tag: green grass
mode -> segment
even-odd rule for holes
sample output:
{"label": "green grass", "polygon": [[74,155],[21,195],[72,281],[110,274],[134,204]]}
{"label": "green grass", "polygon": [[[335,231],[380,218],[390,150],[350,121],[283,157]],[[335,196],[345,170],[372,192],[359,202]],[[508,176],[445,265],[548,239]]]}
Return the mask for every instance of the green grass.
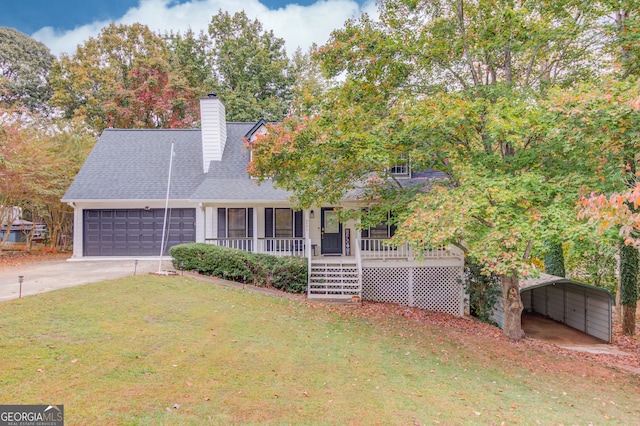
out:
{"label": "green grass", "polygon": [[0,304],[0,404],[65,404],[66,424],[180,425],[231,424],[434,424],[557,424],[636,424],[640,415],[639,381],[617,373],[605,378],[585,371],[583,376],[548,367],[564,360],[547,359],[549,365],[533,366],[529,353],[517,346],[508,350],[486,338],[464,339],[447,329],[424,326],[398,316],[362,316],[357,308],[347,309],[319,306],[228,288],[180,277],[139,276],[56,291]]}

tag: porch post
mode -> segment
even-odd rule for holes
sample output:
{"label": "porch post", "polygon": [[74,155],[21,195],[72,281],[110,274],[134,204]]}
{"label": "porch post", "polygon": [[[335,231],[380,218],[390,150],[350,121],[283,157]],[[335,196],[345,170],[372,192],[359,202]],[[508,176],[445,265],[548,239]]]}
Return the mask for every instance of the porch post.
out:
{"label": "porch post", "polygon": [[196,209],[196,243],[204,243],[206,238],[207,230],[207,220],[206,209],[201,202]]}
{"label": "porch post", "polygon": [[80,207],[72,203],[68,203],[73,207],[74,211],[74,226],[73,231],[74,235],[73,248],[73,258],[79,258],[83,257],[83,243],[84,239],[83,232],[83,208]]}
{"label": "porch post", "polygon": [[253,223],[253,250],[251,250],[255,253],[259,253],[258,242],[258,208],[255,207],[252,209],[253,215],[252,219]]}

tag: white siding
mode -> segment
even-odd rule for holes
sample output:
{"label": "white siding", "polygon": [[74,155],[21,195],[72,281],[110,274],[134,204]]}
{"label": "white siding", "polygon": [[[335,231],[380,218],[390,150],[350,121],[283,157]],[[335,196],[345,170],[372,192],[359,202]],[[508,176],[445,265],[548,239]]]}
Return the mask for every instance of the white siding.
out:
{"label": "white siding", "polygon": [[503,328],[504,324],[503,299],[501,295],[498,300],[494,306],[494,309],[492,315],[491,314],[490,319],[494,322],[501,328]]}
{"label": "white siding", "polygon": [[83,209],[75,205],[74,210],[74,223],[73,234],[74,232],[73,241],[73,258],[79,258],[83,257]]}
{"label": "white siding", "polygon": [[221,161],[227,137],[226,117],[224,104],[216,97],[212,97],[204,98],[200,100],[201,118],[201,126],[203,157],[203,167],[204,173],[208,172],[210,161]]}
{"label": "white siding", "polygon": [[196,242],[201,243],[205,243],[205,234],[206,230],[205,221],[205,213],[203,207],[200,206],[196,208]]}

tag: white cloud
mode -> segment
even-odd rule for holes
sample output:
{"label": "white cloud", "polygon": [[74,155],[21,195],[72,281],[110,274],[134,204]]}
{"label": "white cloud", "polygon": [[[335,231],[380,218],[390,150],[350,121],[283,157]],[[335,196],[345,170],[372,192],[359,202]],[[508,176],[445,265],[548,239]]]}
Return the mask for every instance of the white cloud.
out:
{"label": "white cloud", "polygon": [[[193,0],[187,3],[175,4],[170,0],[140,0],[138,6],[127,11],[125,15],[114,21],[119,24],[141,23],[161,34],[166,31],[183,32],[190,28],[197,33],[201,30],[206,31],[212,16],[223,10],[232,14],[242,10],[252,19],[258,19],[267,30],[272,30],[276,36],[285,39],[288,53],[292,53],[300,46],[305,52],[314,42],[321,46],[327,41],[333,29],[341,28],[347,19],[359,17],[363,11],[375,16],[376,12],[374,0],[368,0],[366,4],[360,7],[355,0],[320,0],[309,6],[291,4],[273,11],[257,0]],[[64,53],[73,54],[77,46],[82,44],[90,37],[97,36],[101,29],[111,21],[97,21],[66,31],[58,31],[50,27],[45,27],[32,34],[33,38],[42,42],[50,48],[53,54],[58,55]]]}

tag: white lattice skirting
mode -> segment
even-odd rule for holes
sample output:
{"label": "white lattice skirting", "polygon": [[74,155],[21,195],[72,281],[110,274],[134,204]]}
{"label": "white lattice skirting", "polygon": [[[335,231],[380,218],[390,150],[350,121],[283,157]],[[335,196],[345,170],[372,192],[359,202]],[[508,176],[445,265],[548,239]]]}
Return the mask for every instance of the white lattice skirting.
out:
{"label": "white lattice skirting", "polygon": [[459,316],[464,315],[464,292],[460,279],[462,275],[462,267],[364,267],[362,271],[362,296],[364,300],[393,303],[430,310],[444,312]]}

